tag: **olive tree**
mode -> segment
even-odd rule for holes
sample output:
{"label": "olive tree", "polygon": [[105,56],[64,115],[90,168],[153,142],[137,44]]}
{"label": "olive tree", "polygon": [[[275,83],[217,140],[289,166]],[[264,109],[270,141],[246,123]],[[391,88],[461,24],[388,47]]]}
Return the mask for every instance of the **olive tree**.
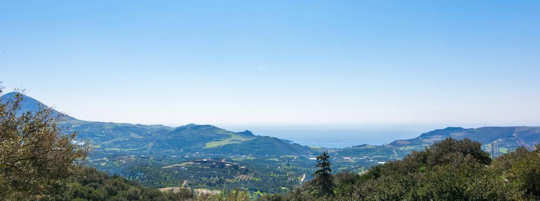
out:
{"label": "olive tree", "polygon": [[[51,116],[51,110],[48,108],[42,108],[36,112],[30,112],[18,113],[23,96],[18,92],[14,98],[0,102],[0,190],[0,200],[47,200],[61,192],[65,179],[74,173],[78,167],[77,163],[86,157],[86,148],[72,143],[76,134],[62,134],[56,125],[56,119]],[[3,93],[0,88],[0,95]]]}

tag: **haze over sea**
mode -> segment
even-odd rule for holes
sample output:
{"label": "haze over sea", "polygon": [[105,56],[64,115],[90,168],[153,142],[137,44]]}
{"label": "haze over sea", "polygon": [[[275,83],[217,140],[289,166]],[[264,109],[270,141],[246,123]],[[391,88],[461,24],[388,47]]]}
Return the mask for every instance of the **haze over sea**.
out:
{"label": "haze over sea", "polygon": [[469,127],[526,125],[531,126],[540,125],[540,78],[540,44],[540,14],[538,1],[470,1],[458,2],[426,1],[421,3],[365,1],[334,2],[326,1],[159,1],[65,1],[62,5],[41,1],[24,2],[13,1],[0,4],[0,36],[0,75],[6,92],[16,88],[27,89],[27,94],[67,114],[83,120],[148,124],[184,125],[188,123],[211,124],[231,130],[252,130],[255,134],[279,137],[309,146],[342,147],[360,144],[384,144],[396,139],[413,137],[433,129],[450,126]]}
{"label": "haze over sea", "polygon": [[[239,130],[251,129],[260,134],[280,136],[295,133],[287,138],[310,144],[311,139],[319,139],[324,145],[339,134],[349,143],[384,143],[403,136],[415,136],[428,130],[420,127],[409,130],[386,125],[439,125],[445,126],[490,125],[540,125],[540,78],[540,45],[540,4],[535,1],[472,1],[457,2],[426,1],[421,3],[365,1],[334,2],[326,1],[159,1],[65,1],[62,5],[41,1],[25,2],[13,1],[0,4],[0,48],[0,75],[6,92],[16,88],[27,89],[27,94],[79,119],[95,121],[177,125],[189,123],[221,125],[240,125]],[[248,125],[279,125],[272,129]],[[284,129],[290,125],[306,125],[302,128]],[[341,128],[333,125],[354,125]]]}
{"label": "haze over sea", "polygon": [[345,125],[323,126],[282,125],[267,126],[255,125],[246,125],[224,126],[222,127],[235,131],[240,131],[248,129],[257,135],[262,135],[276,137],[289,140],[298,144],[317,147],[336,148],[341,148],[364,144],[379,145],[386,144],[398,139],[404,139],[413,138],[423,133],[436,129],[452,126],[479,127],[489,125],[438,125],[434,124],[430,125],[415,125],[411,124],[407,125],[384,125]]}
{"label": "haze over sea", "polygon": [[409,128],[402,129],[396,128],[364,127],[355,128],[355,127],[346,128],[326,127],[285,126],[276,127],[254,127],[252,131],[257,134],[271,136],[289,140],[303,145],[319,147],[338,148],[348,147],[363,144],[383,144],[388,143],[398,138],[409,138],[413,137],[419,133],[421,129]]}

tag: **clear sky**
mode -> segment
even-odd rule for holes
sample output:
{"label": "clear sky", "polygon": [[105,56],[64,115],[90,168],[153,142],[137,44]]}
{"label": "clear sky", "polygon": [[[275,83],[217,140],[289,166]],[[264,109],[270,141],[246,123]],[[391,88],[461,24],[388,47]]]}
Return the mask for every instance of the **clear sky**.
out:
{"label": "clear sky", "polygon": [[8,91],[14,88],[26,89],[26,94],[77,118],[87,120],[178,125],[192,122],[225,125],[356,125],[377,124],[504,125],[540,125],[540,1],[430,1],[229,1],[108,1],[1,1],[0,6],[0,80]]}

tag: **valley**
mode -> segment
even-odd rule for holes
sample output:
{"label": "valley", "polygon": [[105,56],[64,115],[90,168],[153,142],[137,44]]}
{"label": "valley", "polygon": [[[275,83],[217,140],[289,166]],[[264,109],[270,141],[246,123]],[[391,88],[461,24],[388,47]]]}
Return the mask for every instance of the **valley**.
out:
{"label": "valley", "polygon": [[[430,131],[422,134],[415,138],[398,140],[384,145],[370,145],[366,144],[343,148],[308,147],[285,140],[273,137],[257,135],[248,130],[237,132],[230,131],[211,125],[190,124],[178,127],[171,127],[160,125],[148,125],[86,121],[77,119],[57,111],[51,110],[51,115],[58,118],[57,126],[66,134],[77,133],[76,143],[88,145],[90,149],[89,157],[84,161],[87,165],[114,175],[118,175],[150,187],[161,188],[184,186],[196,189],[223,190],[241,189],[253,192],[279,193],[288,192],[311,178],[315,163],[314,157],[325,151],[329,152],[336,172],[347,172],[360,173],[375,165],[401,159],[414,151],[421,151],[426,147],[447,138],[462,139],[467,138],[481,143],[483,150],[495,157],[509,152],[521,146],[531,149],[540,142],[540,127],[498,127],[466,128],[452,127]],[[21,112],[34,112],[41,108],[47,108],[46,105],[28,96],[24,96]],[[15,96],[12,92],[1,97],[4,102]]]}

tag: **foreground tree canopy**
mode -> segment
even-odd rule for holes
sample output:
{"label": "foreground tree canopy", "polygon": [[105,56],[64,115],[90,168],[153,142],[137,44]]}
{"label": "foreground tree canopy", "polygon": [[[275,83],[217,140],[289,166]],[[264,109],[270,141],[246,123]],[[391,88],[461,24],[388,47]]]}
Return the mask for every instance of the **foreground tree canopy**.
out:
{"label": "foreground tree canopy", "polygon": [[372,168],[364,174],[342,173],[333,176],[336,184],[335,196],[321,196],[311,191],[309,185],[300,188],[291,193],[272,200],[374,200],[378,201],[389,200],[403,200],[418,201],[442,200],[453,201],[460,200],[464,201],[513,200],[540,200],[540,144],[532,151],[525,148],[520,148],[514,152],[507,154],[492,161],[487,153],[482,150],[480,144],[467,139],[463,140],[446,139],[420,152],[414,152],[402,160],[389,162]]}
{"label": "foreground tree canopy", "polygon": [[0,190],[0,197],[2,200],[43,199],[52,199],[51,195],[58,193],[64,185],[65,180],[76,172],[77,165],[77,161],[84,158],[86,152],[84,148],[73,144],[72,141],[76,135],[60,135],[59,131],[55,125],[55,119],[50,116],[50,110],[43,108],[39,111],[34,113],[29,112],[21,114],[16,114],[22,99],[20,94],[13,99],[0,104]]}

